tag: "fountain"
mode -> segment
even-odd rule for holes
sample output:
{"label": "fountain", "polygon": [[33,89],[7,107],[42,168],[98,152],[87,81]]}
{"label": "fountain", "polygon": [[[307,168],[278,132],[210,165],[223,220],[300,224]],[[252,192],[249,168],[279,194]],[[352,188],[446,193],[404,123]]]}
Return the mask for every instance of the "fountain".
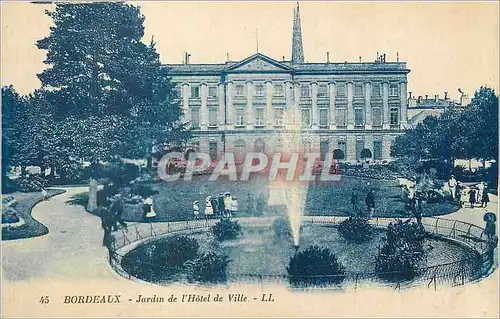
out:
{"label": "fountain", "polygon": [[[294,249],[298,251],[300,240],[301,221],[305,205],[309,183],[308,181],[299,181],[300,172],[296,171],[292,180],[285,180],[278,174],[277,180],[269,182],[270,194],[270,198],[274,192],[275,200],[286,207],[286,211],[288,215],[292,233]],[[300,124],[295,121],[290,121],[286,128],[292,131],[280,133],[277,137],[286,153],[298,153],[298,148],[301,143],[301,135]],[[284,110],[284,119],[300,119],[298,109],[291,107]],[[299,154],[297,167],[303,167],[303,154]]]}

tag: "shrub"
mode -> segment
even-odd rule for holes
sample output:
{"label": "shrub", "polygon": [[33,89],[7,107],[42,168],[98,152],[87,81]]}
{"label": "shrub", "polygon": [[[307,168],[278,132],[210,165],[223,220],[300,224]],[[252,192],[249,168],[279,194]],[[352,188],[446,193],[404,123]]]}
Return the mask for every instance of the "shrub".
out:
{"label": "shrub", "polygon": [[389,224],[386,237],[382,239],[383,243],[377,256],[375,269],[379,277],[390,281],[397,280],[397,281],[410,279],[418,275],[418,269],[425,264],[426,257],[426,253],[423,247],[425,232],[422,226],[416,223],[411,223],[407,222],[403,223],[399,220],[398,222]]}
{"label": "shrub", "polygon": [[217,240],[221,241],[226,240],[235,239],[242,233],[241,230],[241,226],[235,221],[225,218],[220,221],[211,228],[212,233],[213,233]]}
{"label": "shrub", "polygon": [[31,174],[26,177],[21,177],[16,180],[15,179],[16,188],[18,191],[26,193],[31,192],[38,192],[42,190],[48,183],[48,181],[40,176],[39,174]]}
{"label": "shrub", "polygon": [[361,217],[351,217],[341,222],[338,226],[338,230],[342,237],[347,240],[352,241],[358,243],[365,242],[369,240],[373,237],[374,230],[372,226],[369,224],[368,219]]}
{"label": "shrub", "polygon": [[227,271],[228,265],[230,261],[228,255],[218,254],[214,252],[208,252],[191,261],[187,263],[188,273],[188,278],[192,281],[206,282],[209,283],[223,282],[227,280]]}
{"label": "shrub", "polygon": [[260,193],[256,200],[255,208],[255,212],[257,216],[259,216],[263,215],[263,213],[266,207],[267,203],[265,197],[261,194]]}
{"label": "shrub", "polygon": [[291,237],[292,233],[291,229],[290,222],[288,219],[282,218],[277,218],[273,223],[273,227],[275,235],[278,238],[282,238]]}
{"label": "shrub", "polygon": [[9,207],[5,206],[2,204],[2,224],[16,223],[20,221],[19,215],[18,217],[16,212],[17,211]]}
{"label": "shrub", "polygon": [[311,246],[306,250],[298,253],[290,259],[289,265],[286,270],[287,270],[289,280],[292,285],[315,285],[338,284],[344,280],[345,276],[345,268],[337,259],[337,257],[326,248],[321,248],[317,246]]}

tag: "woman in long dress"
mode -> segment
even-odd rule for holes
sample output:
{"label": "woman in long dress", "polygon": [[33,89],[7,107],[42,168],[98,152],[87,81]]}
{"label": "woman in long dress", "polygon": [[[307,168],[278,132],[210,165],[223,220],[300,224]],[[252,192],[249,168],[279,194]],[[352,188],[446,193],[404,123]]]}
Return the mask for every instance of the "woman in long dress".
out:
{"label": "woman in long dress", "polygon": [[205,209],[204,213],[205,217],[206,220],[211,219],[214,212],[213,210],[212,203],[211,204],[212,197],[211,196],[207,196],[205,202]]}

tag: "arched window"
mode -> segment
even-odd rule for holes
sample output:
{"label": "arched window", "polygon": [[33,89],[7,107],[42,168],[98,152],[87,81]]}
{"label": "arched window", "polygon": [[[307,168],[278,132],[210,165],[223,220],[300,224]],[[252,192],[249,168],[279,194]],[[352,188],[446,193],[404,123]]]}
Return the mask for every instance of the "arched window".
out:
{"label": "arched window", "polygon": [[255,152],[265,153],[265,143],[262,139],[258,139],[255,141],[254,148]]}

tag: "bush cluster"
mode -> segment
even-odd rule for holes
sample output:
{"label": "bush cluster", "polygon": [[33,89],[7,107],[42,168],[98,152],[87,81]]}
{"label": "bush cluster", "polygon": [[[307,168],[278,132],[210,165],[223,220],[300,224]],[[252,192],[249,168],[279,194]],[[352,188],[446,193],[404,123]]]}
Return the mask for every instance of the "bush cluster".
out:
{"label": "bush cluster", "polygon": [[340,284],[345,278],[346,271],[344,267],[334,254],[330,252],[328,248],[321,248],[317,246],[312,246],[307,249],[298,253],[290,259],[289,265],[286,270],[287,270],[289,280],[292,285],[300,286],[315,285]]}
{"label": "bush cluster", "polygon": [[233,221],[228,218],[223,218],[211,228],[211,231],[217,240],[221,241],[235,239],[239,237],[242,233],[241,228],[237,221]]}
{"label": "bush cluster", "polygon": [[426,257],[426,252],[424,248],[425,231],[422,226],[416,223],[404,222],[398,221],[398,222],[389,224],[385,238],[382,239],[382,244],[379,252],[376,258],[376,262],[375,269],[379,277],[388,280],[406,280],[414,278],[418,273],[418,269],[425,265]]}
{"label": "bush cluster", "polygon": [[373,237],[374,229],[369,223],[367,218],[356,216],[352,216],[338,224],[338,230],[342,237],[347,240],[352,241],[358,243],[369,241]]}
{"label": "bush cluster", "polygon": [[230,261],[228,255],[218,254],[214,252],[209,252],[201,255],[197,258],[187,263],[188,275],[189,280],[194,281],[210,283],[222,282],[227,280],[227,268]]}
{"label": "bush cluster", "polygon": [[288,219],[279,217],[273,223],[273,228],[275,235],[276,238],[288,238],[292,237],[292,233],[291,229],[290,222]]}
{"label": "bush cluster", "polygon": [[24,177],[19,177],[18,179],[12,180],[14,184],[14,188],[19,191],[22,192],[26,193],[31,192],[38,192],[48,185],[48,181],[46,179],[42,178],[40,174],[31,174]]}

